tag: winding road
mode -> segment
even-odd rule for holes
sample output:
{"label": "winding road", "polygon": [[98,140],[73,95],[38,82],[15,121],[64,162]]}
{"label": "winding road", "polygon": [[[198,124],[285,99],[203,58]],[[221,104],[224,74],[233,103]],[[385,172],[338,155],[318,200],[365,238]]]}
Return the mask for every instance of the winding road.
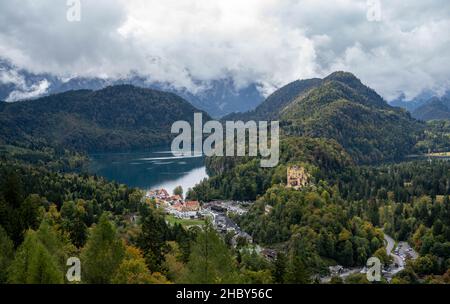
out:
{"label": "winding road", "polygon": [[389,255],[393,257],[394,261],[395,264],[399,266],[394,270],[392,271],[392,275],[404,269],[404,263],[403,259],[399,256],[391,252],[394,250],[395,243],[394,239],[385,233],[384,234],[384,239],[386,243],[386,253]]}
{"label": "winding road", "polygon": [[[392,256],[394,260],[393,265],[390,266],[387,271],[383,271],[383,275],[389,280],[396,274],[401,271],[405,268],[405,262],[402,257],[393,252],[396,244],[395,240],[390,236],[384,233],[384,238],[386,251],[387,255]],[[411,248],[408,243],[404,242],[399,242],[400,254],[406,254],[407,251],[413,260],[418,257],[418,253]],[[343,272],[338,275],[343,278],[355,273],[364,273],[365,267],[357,267],[355,268],[347,269]],[[329,283],[331,279],[331,276],[321,277],[321,283]]]}

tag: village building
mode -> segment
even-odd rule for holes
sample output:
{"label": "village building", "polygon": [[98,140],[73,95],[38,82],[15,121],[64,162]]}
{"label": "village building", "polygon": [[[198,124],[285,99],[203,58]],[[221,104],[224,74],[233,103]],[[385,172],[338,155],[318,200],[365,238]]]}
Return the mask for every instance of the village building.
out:
{"label": "village building", "polygon": [[182,212],[184,207],[184,204],[182,202],[178,202],[174,204],[170,207],[173,209],[179,212]]}
{"label": "village building", "polygon": [[156,203],[156,207],[163,207],[166,212],[178,218],[194,219],[195,218],[202,217],[201,210],[202,209],[198,201],[189,201],[185,202],[181,195],[172,195],[171,197],[165,189],[161,189],[159,190],[152,190],[147,192],[146,197],[152,200]]}
{"label": "village building", "polygon": [[200,209],[200,203],[197,201],[189,201],[185,202],[184,210],[187,211],[199,211]]}
{"label": "village building", "polygon": [[157,197],[161,199],[168,199],[170,196],[168,192],[164,189],[159,189],[161,190],[157,190]]}
{"label": "village building", "polygon": [[171,197],[169,198],[172,203],[179,202],[180,202],[184,199],[179,195],[171,195],[173,196],[169,196]]}
{"label": "village building", "polygon": [[297,190],[302,188],[306,186],[309,182],[309,176],[304,167],[298,166],[292,166],[287,168],[287,186],[288,188],[292,188]]}
{"label": "village building", "polygon": [[169,198],[170,196],[166,189],[159,189],[157,190],[151,190],[147,192],[146,197],[154,199],[164,199],[164,200]]}

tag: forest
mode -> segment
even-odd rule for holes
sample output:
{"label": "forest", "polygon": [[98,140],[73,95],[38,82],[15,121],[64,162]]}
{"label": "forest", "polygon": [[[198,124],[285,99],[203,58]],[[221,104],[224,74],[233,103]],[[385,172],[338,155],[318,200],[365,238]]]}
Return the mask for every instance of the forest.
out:
{"label": "forest", "polygon": [[11,156],[13,148],[4,149],[0,170],[0,182],[2,186],[0,194],[0,283],[69,283],[66,278],[66,261],[71,257],[79,257],[83,266],[81,283],[163,284],[168,283],[266,283],[273,282],[272,274],[275,270],[274,266],[244,245],[235,248],[219,236],[209,223],[202,229],[195,227],[188,230],[177,224],[170,226],[164,219],[165,215],[152,204],[142,203],[142,191],[107,181],[99,177],[77,172],[79,166],[48,169],[45,164],[60,163],[71,163],[68,158],[81,157],[70,153],[57,155],[50,149],[36,155],[31,163]]}
{"label": "forest", "polygon": [[[396,242],[407,241],[420,256],[407,262],[405,268],[393,276],[389,283],[450,283],[450,163],[435,152],[449,152],[449,124],[442,121],[421,122],[414,119],[405,111],[390,106],[375,92],[350,73],[336,72],[323,79],[291,83],[272,95],[258,108],[240,116],[250,118],[271,113],[273,119],[281,119],[280,162],[275,168],[260,167],[260,157],[207,157],[205,161],[209,176],[186,193],[187,198],[205,203],[218,199],[252,202],[249,211],[241,215],[229,213],[229,217],[251,236],[253,244],[242,238],[234,243],[232,234],[219,234],[207,218],[204,225],[187,227],[169,221],[154,200],[145,199],[143,191],[87,173],[88,152],[99,149],[132,149],[135,145],[146,148],[170,137],[159,129],[169,126],[172,120],[192,118],[195,109],[174,95],[126,86],[110,87],[100,91],[73,91],[42,98],[39,103],[30,101],[0,106],[0,258],[0,283],[120,283],[139,284],[158,283],[320,283],[322,277],[329,275],[329,266],[364,267],[368,258],[375,256],[387,267],[393,259],[387,254],[385,235],[392,236]],[[293,166],[302,167],[308,174],[308,184],[300,189],[287,188],[287,169]],[[67,261],[72,258],[80,259],[83,271],[80,281],[69,281]],[[356,272],[344,278],[333,276],[330,283],[369,283],[365,275]],[[271,257],[261,254],[263,249],[276,253]],[[35,114],[26,111],[28,104],[33,106]],[[135,103],[126,103],[126,98],[134,98]]]}
{"label": "forest", "polygon": [[203,113],[204,119],[208,119],[209,115],[197,109],[182,98],[172,93],[135,87],[131,85],[115,85],[97,91],[85,90],[68,91],[35,99],[11,103],[1,102],[0,107],[0,144],[10,144],[22,146],[39,145],[45,144],[46,146],[57,147],[86,152],[143,150],[155,146],[169,143],[173,137],[170,132],[172,123],[179,120],[193,121],[194,113]]}
{"label": "forest", "polygon": [[[223,238],[208,224],[202,228],[168,224],[163,213],[151,203],[144,202],[142,191],[83,173],[84,155],[66,150],[58,151],[49,148],[37,152],[10,146],[2,150],[0,173],[1,190],[0,195],[1,283],[72,283],[66,280],[67,258],[79,257],[83,266],[82,283],[315,283],[320,275],[326,275],[328,266],[338,263],[347,267],[364,265],[368,257],[375,256],[388,265],[391,261],[384,248],[383,237],[384,231],[398,240],[408,241],[421,254],[417,260],[409,262],[406,268],[395,276],[390,283],[448,283],[450,276],[450,162],[437,160],[420,160],[374,166],[355,166],[340,147],[332,142],[309,139],[292,138],[283,142],[283,163],[277,168],[254,172],[258,165],[254,159],[241,163],[197,187],[189,195],[205,201],[212,199],[201,197],[212,193],[225,198],[241,193],[240,199],[256,199],[250,211],[242,216],[234,216],[234,220],[259,244],[276,250],[277,256],[272,260],[265,259],[249,244],[241,241],[234,247],[228,237]],[[313,175],[312,183],[300,192],[284,186],[286,164],[301,163]],[[201,191],[208,183],[220,185],[223,177],[230,188]],[[368,283],[364,277],[355,275],[345,279],[347,283]],[[228,176],[234,170],[245,182]],[[221,167],[216,160],[216,169],[219,173]],[[341,283],[340,278],[334,278],[333,283]]]}
{"label": "forest", "polygon": [[[398,241],[407,241],[421,255],[417,260],[408,262],[407,267],[393,278],[391,283],[449,283],[450,267],[450,225],[450,164],[447,160],[433,159],[419,159],[373,165],[356,165],[348,154],[335,141],[295,137],[282,139],[281,150],[281,164],[275,169],[260,169],[254,159],[212,158],[207,161],[212,177],[195,187],[189,195],[201,200],[222,199],[257,200],[249,212],[234,219],[259,243],[286,254],[286,258],[301,257],[302,268],[308,273],[309,283],[316,274],[326,273],[328,266],[337,263],[346,267],[363,266],[369,256],[376,256],[387,265],[391,263],[383,242],[383,233],[391,235]],[[311,185],[299,191],[286,188],[286,167],[294,164],[302,166],[311,174]],[[348,278],[349,282],[365,282],[365,278],[356,276]],[[296,242],[301,242],[301,248],[292,255]]]}

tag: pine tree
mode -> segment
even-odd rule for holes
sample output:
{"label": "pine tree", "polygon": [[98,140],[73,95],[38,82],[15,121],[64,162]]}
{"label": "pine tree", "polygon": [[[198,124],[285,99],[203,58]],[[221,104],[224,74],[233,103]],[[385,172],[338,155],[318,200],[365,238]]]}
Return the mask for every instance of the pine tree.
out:
{"label": "pine tree", "polygon": [[285,254],[281,252],[278,252],[274,264],[274,268],[273,273],[274,281],[281,284],[284,283],[284,279],[286,272],[287,263],[287,259]]}
{"label": "pine tree", "polygon": [[311,269],[314,265],[316,263],[315,258],[314,249],[312,245],[312,236],[307,236],[312,230],[300,228],[298,232],[291,238],[290,247],[287,266],[286,269],[286,274],[284,278],[284,283],[299,284],[303,284],[310,283],[311,279]]}
{"label": "pine tree", "polygon": [[3,191],[3,195],[6,201],[12,208],[17,209],[19,208],[22,202],[24,197],[23,192],[23,187],[19,177],[17,173],[13,170],[5,174],[6,177],[2,186]]}
{"label": "pine tree", "polygon": [[8,269],[8,282],[16,284],[59,284],[64,282],[64,274],[59,268],[57,259],[52,255],[40,241],[36,232],[30,229],[25,235],[24,243],[19,247],[14,260]]}
{"label": "pine tree", "polygon": [[82,274],[82,280],[87,283],[102,284],[106,284],[110,283],[113,276],[123,259],[124,255],[124,246],[123,242],[117,235],[115,227],[108,219],[106,213],[103,213],[99,220],[98,224],[93,228],[90,236],[85,246],[82,251],[81,259],[83,267]]}
{"label": "pine tree", "polygon": [[214,230],[210,223],[207,223],[204,227],[203,231],[199,233],[196,240],[192,246],[186,274],[183,280],[186,283],[206,284],[219,283],[236,283],[236,271],[233,259],[227,247],[218,234]]}
{"label": "pine tree", "polygon": [[58,231],[55,226],[51,226],[48,219],[44,219],[39,227],[37,232],[37,236],[41,242],[52,256],[54,256],[57,261],[60,268],[64,271],[66,266],[67,259],[76,252],[75,246],[71,243],[69,238]]}
{"label": "pine tree", "polygon": [[6,282],[7,278],[7,269],[11,263],[13,259],[14,255],[14,250],[13,243],[8,236],[5,230],[0,226],[0,284]]}
{"label": "pine tree", "polygon": [[340,245],[341,248],[338,254],[338,259],[339,263],[345,266],[353,266],[354,262],[353,255],[353,248],[352,243],[348,240],[347,240]]}
{"label": "pine tree", "polygon": [[285,283],[296,284],[305,284],[310,283],[310,276],[305,264],[300,256],[296,255],[292,255],[290,259],[285,277]]}
{"label": "pine tree", "polygon": [[286,272],[284,278],[284,283],[297,284],[305,284],[310,283],[310,274],[309,270],[305,261],[309,255],[308,249],[304,241],[301,236],[296,236],[291,242],[291,247],[287,264],[286,268]]}
{"label": "pine tree", "polygon": [[63,219],[62,224],[64,231],[68,232],[71,240],[74,245],[78,247],[82,247],[85,243],[87,238],[87,227],[84,220],[87,216],[85,208],[86,202],[83,200],[78,200],[78,202],[76,203],[72,201],[66,202],[65,201],[61,209],[61,215]]}
{"label": "pine tree", "polygon": [[13,189],[6,189],[5,196],[6,200],[0,200],[0,225],[2,225],[16,246],[20,245],[23,240],[23,234],[28,229],[35,229],[39,226],[38,213],[39,207],[43,206],[43,199],[35,194],[29,195],[24,201],[20,201],[22,196],[21,191],[21,186],[17,179],[12,177],[7,180],[7,187],[13,187]]}
{"label": "pine tree", "polygon": [[20,206],[19,213],[24,229],[37,229],[39,225],[38,213],[39,207],[44,206],[44,200],[36,194],[31,194],[22,202]]}
{"label": "pine tree", "polygon": [[72,226],[72,230],[70,234],[71,239],[74,245],[78,247],[82,247],[85,243],[87,238],[88,232],[87,226],[86,225],[83,220],[79,217],[78,217],[73,221]]}
{"label": "pine tree", "polygon": [[156,272],[161,272],[164,259],[164,254],[169,250],[166,244],[168,233],[168,228],[163,216],[157,213],[157,210],[149,208],[142,210],[142,230],[137,241],[138,246],[143,250],[147,265],[148,265],[151,271]]}

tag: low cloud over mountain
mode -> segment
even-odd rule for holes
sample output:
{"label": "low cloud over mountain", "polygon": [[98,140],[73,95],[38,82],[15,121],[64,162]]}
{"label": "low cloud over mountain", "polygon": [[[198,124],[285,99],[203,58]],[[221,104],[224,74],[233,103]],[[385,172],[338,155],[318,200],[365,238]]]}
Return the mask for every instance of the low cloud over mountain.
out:
{"label": "low cloud over mountain", "polygon": [[[330,2],[325,0],[315,1],[236,0],[216,1],[187,0],[183,1],[138,0],[134,1],[117,0],[81,1],[81,22],[67,22],[66,15],[68,7],[65,0],[18,0],[0,2],[0,55],[15,66],[35,74],[49,74],[64,79],[76,77],[122,79],[137,74],[154,82],[168,83],[175,88],[195,94],[207,88],[211,81],[230,79],[237,91],[255,83],[262,95],[266,96],[277,88],[296,79],[322,77],[335,70],[350,70],[387,99],[395,99],[401,92],[410,99],[424,90],[443,91],[449,88],[449,71],[445,64],[450,61],[450,35],[450,7],[445,0],[423,1],[354,1],[350,0]],[[30,97],[45,90],[45,83],[38,82],[12,97]],[[381,4],[379,18],[375,20],[367,17],[376,2]],[[5,82],[3,75],[0,82]]]}

